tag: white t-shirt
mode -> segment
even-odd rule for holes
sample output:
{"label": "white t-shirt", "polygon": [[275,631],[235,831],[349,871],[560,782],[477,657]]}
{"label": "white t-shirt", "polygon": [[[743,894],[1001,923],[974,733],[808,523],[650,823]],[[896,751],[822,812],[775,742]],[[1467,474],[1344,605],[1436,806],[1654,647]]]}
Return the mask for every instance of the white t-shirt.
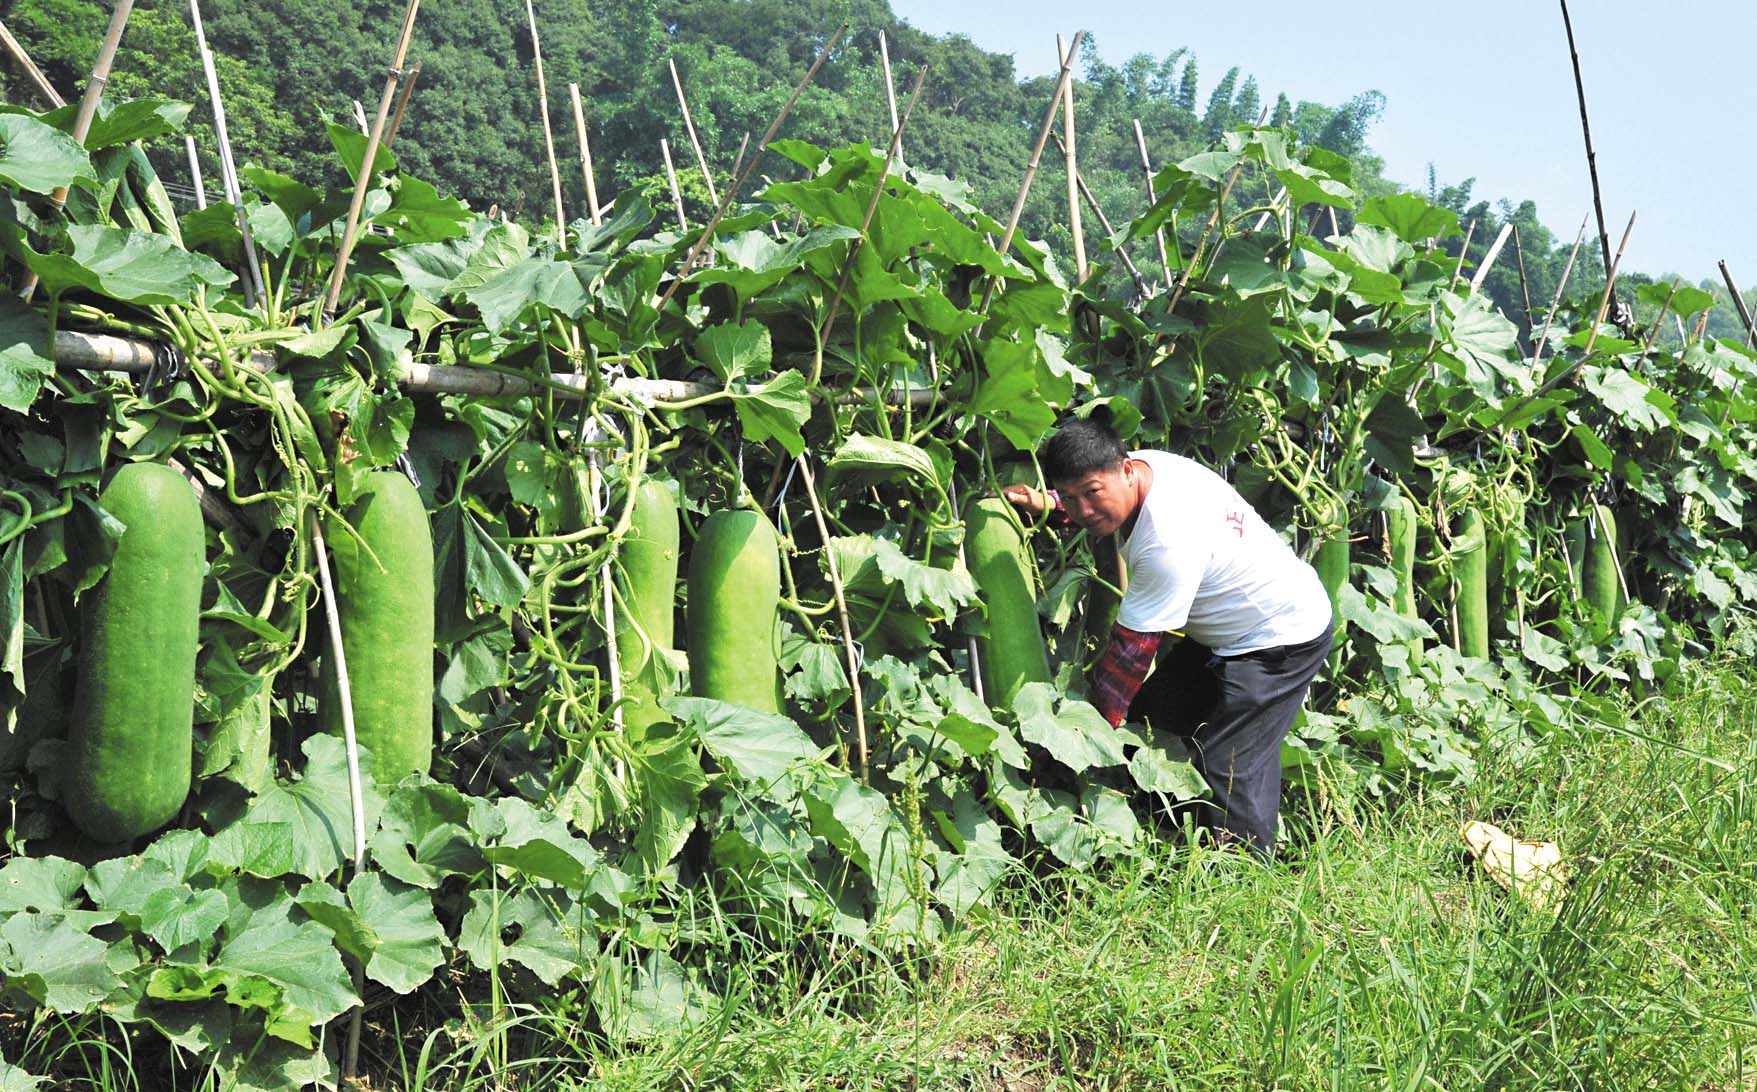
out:
{"label": "white t-shirt", "polygon": [[1141,633],[1180,630],[1223,657],[1315,640],[1331,621],[1329,598],[1314,568],[1302,561],[1231,485],[1212,471],[1185,457],[1146,449],[1130,456],[1150,466],[1153,477],[1131,535],[1119,545],[1130,579],[1117,616],[1118,624]]}

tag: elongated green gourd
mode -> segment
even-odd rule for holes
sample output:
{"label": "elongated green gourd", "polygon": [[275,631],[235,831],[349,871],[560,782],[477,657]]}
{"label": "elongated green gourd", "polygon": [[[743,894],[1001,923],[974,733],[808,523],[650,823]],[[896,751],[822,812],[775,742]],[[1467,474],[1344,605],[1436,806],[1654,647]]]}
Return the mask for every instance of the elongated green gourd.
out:
{"label": "elongated green gourd", "polygon": [[1488,617],[1488,550],[1483,522],[1477,510],[1466,510],[1459,517],[1454,528],[1452,544],[1452,562],[1457,591],[1458,649],[1463,655],[1486,658],[1490,652]]}
{"label": "elongated green gourd", "polygon": [[1615,551],[1616,531],[1615,517],[1608,507],[1601,504],[1592,506],[1587,515],[1587,532],[1582,571],[1582,597],[1587,609],[1588,629],[1594,640],[1602,642],[1610,636],[1619,613],[1620,587]]}
{"label": "elongated green gourd", "polygon": [[108,573],[83,604],[82,637],[64,799],[69,815],[84,833],[103,842],[124,842],[157,829],[173,818],[187,798],[191,782],[193,704],[205,535],[195,491],[179,473],[159,464],[134,463],[120,469],[100,497],[101,506],[125,525]]}
{"label": "elongated green gourd", "polygon": [[1319,547],[1313,559],[1313,567],[1317,572],[1330,600],[1334,617],[1337,608],[1338,595],[1342,586],[1347,583],[1351,558],[1350,542],[1345,531],[1335,537],[1325,540]]}
{"label": "elongated green gourd", "polygon": [[781,713],[778,615],[780,587],[779,551],[776,533],[764,515],[747,509],[717,511],[702,523],[690,554],[687,583],[687,638],[692,691],[696,696],[730,702],[770,713]]}
{"label": "elongated green gourd", "polygon": [[986,700],[994,707],[1009,706],[1020,687],[1028,682],[1050,682],[1052,677],[1036,608],[1029,552],[1017,521],[1008,502],[995,496],[970,501],[964,512],[967,563],[987,613],[987,634],[977,641]]}
{"label": "elongated green gourd", "polygon": [[628,535],[622,541],[617,559],[618,617],[615,629],[621,681],[624,695],[623,722],[626,729],[644,729],[668,718],[656,701],[670,692],[670,671],[665,654],[673,648],[676,589],[680,551],[679,519],[672,493],[660,482],[647,478],[637,486]]}
{"label": "elongated green gourd", "polygon": [[1084,624],[1085,633],[1101,646],[1107,641],[1121,603],[1121,596],[1118,590],[1122,585],[1120,562],[1114,539],[1109,537],[1093,542],[1096,577],[1089,583]]}
{"label": "elongated green gourd", "polygon": [[[1419,620],[1415,591],[1415,561],[1419,521],[1419,515],[1413,502],[1405,495],[1397,493],[1386,510],[1388,559],[1396,580],[1392,606],[1399,615],[1412,620]],[[1411,657],[1420,656],[1423,640],[1414,638],[1408,642]]]}
{"label": "elongated green gourd", "polygon": [[1566,559],[1572,591],[1577,601],[1584,595],[1584,560],[1588,539],[1586,519],[1573,519],[1566,523],[1562,530],[1562,545],[1567,554]]}
{"label": "elongated green gourd", "polygon": [[[359,495],[344,515],[359,535],[358,539],[333,519],[326,522],[326,538],[333,556],[336,593],[352,702],[356,740],[372,754],[371,772],[379,785],[394,785],[410,773],[429,771],[433,746],[434,612],[433,547],[429,520],[419,494],[405,476],[392,470],[369,473]],[[325,730],[342,735],[341,705],[333,655],[324,657],[321,681],[320,723]]]}

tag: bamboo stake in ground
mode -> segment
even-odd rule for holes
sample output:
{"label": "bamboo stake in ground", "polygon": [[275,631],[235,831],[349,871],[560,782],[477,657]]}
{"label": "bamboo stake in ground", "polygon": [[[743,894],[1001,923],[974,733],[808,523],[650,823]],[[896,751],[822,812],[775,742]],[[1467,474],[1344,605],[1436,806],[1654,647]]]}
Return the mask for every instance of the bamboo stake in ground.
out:
{"label": "bamboo stake in ground", "polygon": [[656,310],[662,313],[683,282],[683,275],[693,268],[731,204],[804,90],[813,80],[836,43],[849,26],[845,21],[829,37],[816,56],[812,64],[774,119],[749,161],[734,178],[718,207],[684,261],[680,274],[673,279],[659,299]]}
{"label": "bamboo stake in ground", "polygon": [[[104,89],[128,18],[133,5],[133,0],[118,0],[96,59],[89,75],[87,86],[76,115],[72,135],[75,142],[83,144]],[[27,303],[32,297],[38,282],[37,275],[33,272],[27,276],[20,294]],[[67,187],[60,187],[51,194],[51,203],[57,210],[65,205],[68,192]]]}
{"label": "bamboo stake in ground", "polygon": [[1718,262],[1718,267],[1737,311],[1747,331],[1747,347],[1757,342],[1757,326],[1730,271],[1728,263],[1723,259]]}
{"label": "bamboo stake in ground", "polygon": [[0,22],[0,41],[13,59],[24,71],[35,87],[40,96],[54,108],[66,106],[66,100],[59,94],[16,39],[4,25]]}
{"label": "bamboo stake in ground", "polygon": [[[1150,208],[1157,202],[1151,162],[1140,121],[1136,118],[1133,125],[1146,185]],[[1163,272],[1165,286],[1168,291],[1173,283],[1167,247],[1163,227],[1156,227],[1155,236]]]}
{"label": "bamboo stake in ground", "polygon": [[[358,746],[352,707],[351,691],[335,593],[321,527],[321,515],[313,514],[312,535],[330,645],[325,654],[334,657],[334,662],[346,757],[353,838],[350,873],[357,876],[365,853],[365,827]],[[341,1071],[342,1079],[347,1083],[357,1070],[364,1002],[363,998],[352,1010]],[[353,975],[357,994],[361,992],[362,980],[357,966]]]}
{"label": "bamboo stake in ground", "polygon": [[186,134],[185,138],[187,155],[191,176],[191,180],[196,203],[198,209],[204,209],[208,206],[201,171],[197,147],[194,137]]}
{"label": "bamboo stake in ground", "polygon": [[376,118],[363,155],[323,311],[325,321],[334,314],[353,248],[361,214],[372,176],[374,164],[388,116],[402,75],[420,0],[409,0],[399,38],[380,101]]}
{"label": "bamboo stake in ground", "polygon": [[696,130],[679,73],[674,61],[668,59],[668,64],[681,112],[691,144],[709,196],[710,204],[719,205],[719,196]]}
{"label": "bamboo stake in ground", "polygon": [[840,305],[857,259],[864,243],[879,201],[884,191],[891,165],[899,159],[898,151],[903,133],[923,86],[929,66],[924,64],[919,68],[910,98],[899,122],[893,130],[885,161],[863,219],[859,237],[853,241],[846,259],[822,329],[818,336],[820,344],[827,344],[839,313]]}
{"label": "bamboo stake in ground", "polygon": [[1600,185],[1596,167],[1596,157],[1591,138],[1583,81],[1571,20],[1566,0],[1560,0],[1573,74],[1576,86],[1586,153],[1603,258],[1607,274],[1613,261],[1603,209]]}
{"label": "bamboo stake in ground", "polygon": [[[1083,40],[1085,31],[1077,31],[1061,66],[1055,91],[1046,114],[1001,240],[996,249],[1002,256],[1009,250],[1057,114],[1063,103],[1071,77],[1071,60]],[[978,310],[985,312],[990,306],[999,278],[991,275]]]}
{"label": "bamboo stake in ground", "polygon": [[1546,322],[1541,335],[1533,351],[1532,362],[1533,379],[1539,374],[1538,370],[1552,325],[1555,313],[1558,308],[1572,272],[1574,268],[1588,222],[1588,218],[1584,218],[1576,237],[1546,316]]}
{"label": "bamboo stake in ground", "polygon": [[[1075,108],[1072,78],[1062,81],[1064,92],[1062,116],[1063,122],[1062,150],[1067,178],[1067,193],[1070,231],[1073,243],[1077,281],[1083,283],[1090,276],[1083,231],[1078,179]],[[1056,40],[1059,64],[1070,71],[1073,59],[1071,51],[1065,49],[1059,33]]]}
{"label": "bamboo stake in ground", "polygon": [[854,703],[859,776],[864,783],[869,778],[869,748],[866,730],[860,670],[860,659],[854,644],[854,632],[847,610],[843,586],[834,550],[830,548],[831,537],[819,498],[815,489],[815,480],[807,460],[802,453],[796,460],[808,497],[823,548],[842,634],[845,657]]}
{"label": "bamboo stake in ground", "polygon": [[1532,327],[1532,320],[1531,307],[1525,263],[1524,262],[1520,234],[1515,223],[1512,238],[1519,276],[1525,319],[1526,335],[1529,339]]}
{"label": "bamboo stake in ground", "polygon": [[226,200],[234,205],[242,241],[246,270],[241,280],[247,304],[251,306],[266,293],[254,244],[253,232],[242,204],[241,185],[232,152],[223,100],[218,79],[215,58],[207,43],[198,0],[190,0],[192,23],[209,93],[214,117],[216,141],[221,170],[222,192]]}
{"label": "bamboo stake in ground", "polygon": [[566,249],[565,224],[559,171],[549,113],[540,39],[532,0],[525,2],[533,46],[534,63],[539,96],[540,114],[551,179],[558,248]]}
{"label": "bamboo stake in ground", "polygon": [[689,228],[678,179],[670,152],[668,141],[661,137],[660,142],[663,163],[680,230],[686,232]]}
{"label": "bamboo stake in ground", "polygon": [[393,115],[383,143],[386,149],[390,148],[400,128],[408,104],[412,95],[422,68],[421,62],[417,62],[409,68],[406,79],[397,97]]}
{"label": "bamboo stake in ground", "polygon": [[1471,290],[1473,294],[1479,292],[1489,272],[1505,245],[1513,230],[1513,225],[1509,222],[1503,226],[1471,279]]}
{"label": "bamboo stake in ground", "polygon": [[[1114,228],[1098,203],[1081,173],[1077,171],[1074,176],[1081,194],[1099,222],[1107,237],[1114,240],[1116,233]],[[1119,245],[1113,243],[1113,248],[1128,272],[1138,292],[1144,300],[1149,294],[1149,287],[1144,278],[1126,251]]]}
{"label": "bamboo stake in ground", "polygon": [[588,214],[591,222],[595,227],[602,224],[602,214],[596,189],[593,165],[581,98],[577,84],[569,83],[571,102],[588,205]]}
{"label": "bamboo stake in ground", "polygon": [[1632,213],[1613,260],[1602,296],[1589,332],[1588,340],[1583,349],[1581,359],[1522,399],[1495,421],[1491,428],[1497,428],[1520,410],[1578,374],[1589,360],[1601,327],[1605,320],[1614,292],[1619,267],[1637,215]]}
{"label": "bamboo stake in ground", "polygon": [[[890,122],[894,133],[899,127],[899,118],[891,62],[886,31],[880,30],[878,34],[882,68],[885,83]],[[900,158],[902,154],[900,143],[897,147],[896,155]]]}

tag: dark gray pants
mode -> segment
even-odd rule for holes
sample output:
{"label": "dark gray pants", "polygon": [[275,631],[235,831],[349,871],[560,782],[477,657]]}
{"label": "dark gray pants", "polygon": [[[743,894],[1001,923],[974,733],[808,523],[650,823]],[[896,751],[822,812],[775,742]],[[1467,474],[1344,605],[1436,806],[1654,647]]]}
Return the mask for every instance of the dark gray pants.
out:
{"label": "dark gray pants", "polygon": [[1246,843],[1265,856],[1272,853],[1279,811],[1281,780],[1280,745],[1292,727],[1311,684],[1330,652],[1334,627],[1312,641],[1228,657],[1216,657],[1206,648],[1186,638],[1166,651],[1130,707],[1130,720],[1143,720],[1156,729],[1186,737],[1192,744],[1192,760],[1212,791],[1213,799],[1202,804],[1199,813],[1218,841]]}

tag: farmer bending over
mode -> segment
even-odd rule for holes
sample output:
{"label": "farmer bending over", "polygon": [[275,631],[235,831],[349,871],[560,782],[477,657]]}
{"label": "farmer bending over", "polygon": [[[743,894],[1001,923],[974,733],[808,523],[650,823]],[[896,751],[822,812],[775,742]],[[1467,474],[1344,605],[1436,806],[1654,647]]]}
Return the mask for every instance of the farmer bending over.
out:
{"label": "farmer bending over", "polygon": [[[1095,419],[1071,418],[1063,422],[1042,451],[1042,466],[1052,489],[1048,496],[1028,485],[1007,486],[1002,495],[1034,516],[1048,510],[1101,537],[1115,533],[1129,580],[1108,645],[1092,672],[1093,703],[1114,727],[1131,715],[1192,736],[1194,761],[1210,788],[1218,811],[1209,821],[1219,842],[1245,842],[1265,856],[1273,853],[1281,783],[1280,746],[1331,646],[1333,629],[1329,599],[1314,569],[1299,558],[1225,479],[1189,459],[1157,450],[1128,451],[1113,430]],[[1201,648],[1166,660],[1143,687],[1164,633],[1180,630]]]}

